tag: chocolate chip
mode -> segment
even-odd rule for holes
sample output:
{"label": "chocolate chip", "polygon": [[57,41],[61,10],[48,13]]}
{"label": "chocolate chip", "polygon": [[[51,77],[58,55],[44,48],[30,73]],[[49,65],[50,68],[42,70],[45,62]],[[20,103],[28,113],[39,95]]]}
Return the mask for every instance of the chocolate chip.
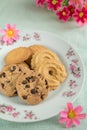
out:
{"label": "chocolate chip", "polygon": [[21,82],[23,83],[21,84],[27,84],[27,81],[25,80]]}
{"label": "chocolate chip", "polygon": [[42,74],[38,74],[39,78],[41,75]]}
{"label": "chocolate chip", "polygon": [[38,92],[37,89],[36,90],[35,88],[31,90],[32,95],[33,94],[36,94]]}
{"label": "chocolate chip", "polygon": [[48,85],[47,79],[46,81],[45,79],[45,84]]}
{"label": "chocolate chip", "polygon": [[20,71],[21,71],[20,67],[19,70]]}
{"label": "chocolate chip", "polygon": [[10,80],[5,81],[8,83],[10,83]]}
{"label": "chocolate chip", "polygon": [[2,83],[1,82],[1,87],[4,88],[4,84]]}
{"label": "chocolate chip", "polygon": [[44,95],[46,94],[42,94],[41,97],[42,101],[44,99]]}
{"label": "chocolate chip", "polygon": [[53,71],[50,70],[49,73],[51,75],[53,75]]}
{"label": "chocolate chip", "polygon": [[34,82],[35,81],[35,77],[33,76],[31,76],[31,81]]}
{"label": "chocolate chip", "polygon": [[30,80],[30,77],[26,77],[26,79],[29,83]]}
{"label": "chocolate chip", "polygon": [[9,72],[14,72],[16,70],[16,66],[12,66],[9,70],[11,71]]}
{"label": "chocolate chip", "polygon": [[25,88],[30,88],[30,85],[26,85]]}
{"label": "chocolate chip", "polygon": [[46,86],[46,90],[47,89],[50,87]]}
{"label": "chocolate chip", "polygon": [[25,100],[27,99],[27,96],[25,95],[21,97]]}
{"label": "chocolate chip", "polygon": [[0,75],[0,78],[6,77],[5,71],[4,73],[3,71]]}

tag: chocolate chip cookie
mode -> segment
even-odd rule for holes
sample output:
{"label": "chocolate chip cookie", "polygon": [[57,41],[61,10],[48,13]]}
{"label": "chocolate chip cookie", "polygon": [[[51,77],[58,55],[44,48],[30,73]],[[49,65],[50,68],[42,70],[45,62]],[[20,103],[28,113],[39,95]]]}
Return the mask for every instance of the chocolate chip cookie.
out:
{"label": "chocolate chip cookie", "polygon": [[27,69],[29,72],[29,70],[28,66],[24,63],[20,63],[22,64],[16,64],[8,65],[3,67],[3,70],[0,74],[0,90],[4,95],[8,96],[12,96],[17,95],[16,84],[16,82],[21,73],[25,73],[26,75]]}
{"label": "chocolate chip cookie", "polygon": [[41,75],[42,74],[37,74],[37,73],[31,70],[32,71],[27,71],[27,73],[25,74],[21,74],[21,75],[18,79],[16,83],[16,88],[19,96],[22,100],[28,104],[35,105],[33,104],[37,104],[43,101],[48,95],[49,89],[48,85],[47,80],[44,79]]}

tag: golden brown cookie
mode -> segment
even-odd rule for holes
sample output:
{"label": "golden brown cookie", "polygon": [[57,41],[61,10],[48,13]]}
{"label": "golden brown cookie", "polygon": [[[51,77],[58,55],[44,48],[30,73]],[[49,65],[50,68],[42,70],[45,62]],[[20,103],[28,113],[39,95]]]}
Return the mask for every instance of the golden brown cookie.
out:
{"label": "golden brown cookie", "polygon": [[45,47],[45,46],[37,44],[35,44],[28,47],[28,49],[29,55],[28,53],[29,56],[27,60],[24,61],[27,63],[30,67],[31,65],[31,61],[32,57],[35,53],[40,51],[48,49]]}
{"label": "golden brown cookie", "polygon": [[18,78],[19,74],[18,73],[14,73],[14,77],[9,71],[2,71],[0,74],[0,92],[7,96],[12,96],[17,95],[17,92],[15,87],[16,83],[16,79]]}
{"label": "golden brown cookie", "polygon": [[45,100],[48,95],[49,90],[47,81],[40,75],[42,74],[36,74],[34,71],[30,70],[32,71],[27,71],[27,72],[26,74],[22,74],[18,79],[16,84],[16,88],[19,96],[25,103],[33,105],[37,104]]}
{"label": "golden brown cookie", "polygon": [[[23,63],[15,64],[5,65],[2,69],[3,71],[7,71],[7,70],[11,72],[12,70],[12,73],[16,72],[15,73],[19,71],[23,71],[21,72],[28,71],[24,69],[29,69],[29,67],[25,62],[21,62]],[[14,70],[15,70],[16,71],[14,71]]]}
{"label": "golden brown cookie", "polygon": [[9,52],[8,53],[5,57],[4,60],[6,65],[18,63],[20,63],[26,60],[27,58],[28,60],[29,54],[28,48],[24,47],[18,47],[20,48],[16,48],[12,50]]}
{"label": "golden brown cookie", "polygon": [[22,64],[16,64],[8,65],[4,67],[3,66],[3,70],[0,74],[0,90],[4,95],[8,96],[12,96],[17,95],[16,86],[16,82],[19,77],[21,73],[26,73],[28,70],[29,72],[29,70],[28,66],[24,63],[20,63]]}
{"label": "golden brown cookie", "polygon": [[33,56],[31,62],[31,66],[33,70],[34,68],[37,72],[42,74],[42,76],[44,76],[48,82],[48,86],[50,86],[50,90],[53,90],[57,88],[60,84],[60,83],[64,82],[64,79],[65,81],[67,75],[66,70],[64,66],[61,62],[57,55],[55,53],[48,50],[44,50],[38,53],[37,51]]}

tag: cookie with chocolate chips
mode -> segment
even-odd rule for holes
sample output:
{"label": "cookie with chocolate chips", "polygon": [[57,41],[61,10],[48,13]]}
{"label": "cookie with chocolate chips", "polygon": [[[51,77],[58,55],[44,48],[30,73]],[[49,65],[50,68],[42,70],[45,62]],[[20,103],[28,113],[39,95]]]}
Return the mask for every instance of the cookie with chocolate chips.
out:
{"label": "cookie with chocolate chips", "polygon": [[38,104],[46,99],[48,95],[49,91],[48,83],[47,82],[41,75],[42,74],[38,74],[32,70],[31,71],[27,71],[27,73],[25,74],[22,73],[21,75],[18,79],[16,83],[16,88],[19,96],[22,100],[28,104],[33,105]]}
{"label": "cookie with chocolate chips", "polygon": [[8,71],[2,71],[0,74],[0,92],[7,96],[12,96],[17,95],[16,86],[15,88],[16,83],[15,80],[16,82],[16,77],[19,75],[17,75],[13,78],[11,73]]}
{"label": "cookie with chocolate chips", "polygon": [[17,95],[16,84],[16,82],[21,73],[25,74],[24,73],[26,74],[27,70],[29,71],[29,70],[28,66],[24,63],[19,63],[21,64],[15,64],[4,66],[2,72],[0,74],[0,89],[1,93],[2,93],[7,96],[13,96]]}

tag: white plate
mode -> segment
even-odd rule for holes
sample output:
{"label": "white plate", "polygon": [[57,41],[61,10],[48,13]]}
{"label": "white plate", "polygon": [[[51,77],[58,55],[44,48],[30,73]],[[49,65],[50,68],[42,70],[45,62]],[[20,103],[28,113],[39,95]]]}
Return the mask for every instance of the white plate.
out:
{"label": "white plate", "polygon": [[13,98],[7,97],[5,96],[0,93],[0,118],[11,121],[22,122],[33,122],[47,119],[52,117],[58,114],[60,110],[64,108],[66,103],[72,101],[74,101],[77,97],[82,87],[84,76],[83,66],[80,58],[74,49],[66,42],[60,38],[56,35],[46,32],[35,32],[31,31],[33,32],[22,32],[20,35],[20,39],[12,45],[8,46],[4,45],[1,46],[0,55],[0,69],[3,67],[4,63],[4,58],[7,53],[8,52],[14,48],[21,46],[28,46],[39,43],[48,47],[57,53],[65,66],[67,70],[68,76],[65,82],[58,87],[58,89],[50,93],[47,99],[43,102],[37,105],[31,106],[33,105],[27,105],[22,102],[19,98],[20,97],[11,97]]}

